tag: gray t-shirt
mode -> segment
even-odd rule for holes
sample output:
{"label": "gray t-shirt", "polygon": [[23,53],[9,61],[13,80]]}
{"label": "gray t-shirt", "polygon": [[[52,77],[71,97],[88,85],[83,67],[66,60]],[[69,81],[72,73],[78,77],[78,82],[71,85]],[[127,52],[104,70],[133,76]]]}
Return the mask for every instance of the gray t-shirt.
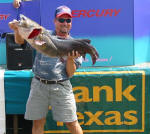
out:
{"label": "gray t-shirt", "polygon": [[[69,79],[66,71],[66,64],[67,56],[62,58],[64,59],[63,63],[62,60],[59,58],[52,58],[42,54],[41,53],[37,51],[36,54],[36,55],[33,67],[33,71],[35,75],[36,76],[37,76],[44,79],[51,80],[60,80]],[[79,68],[82,62],[82,57],[78,57],[80,58],[75,59],[75,63],[77,68]],[[55,32],[52,32],[52,35],[55,35]],[[72,38],[71,36],[70,38]]]}

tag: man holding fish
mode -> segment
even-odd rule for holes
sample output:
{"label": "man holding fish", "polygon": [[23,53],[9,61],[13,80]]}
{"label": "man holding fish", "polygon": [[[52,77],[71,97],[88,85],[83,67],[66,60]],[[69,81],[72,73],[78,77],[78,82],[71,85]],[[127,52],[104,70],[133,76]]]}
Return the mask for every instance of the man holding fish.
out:
{"label": "man holding fish", "polygon": [[[69,78],[72,77],[77,68],[81,65],[82,61],[82,57],[80,55],[78,51],[74,51],[70,52],[67,56],[61,57],[50,57],[41,53],[37,51],[33,67],[33,72],[35,75],[32,80],[30,94],[27,102],[25,115],[25,119],[29,120],[33,120],[32,134],[44,134],[44,125],[46,121],[46,114],[47,116],[49,106],[53,107],[52,108],[53,119],[56,121],[60,121],[65,123],[71,134],[83,134],[82,128],[81,128],[77,119],[76,110],[76,104],[71,84]],[[61,40],[65,40],[72,39],[69,33],[72,26],[72,18],[71,9],[66,6],[59,6],[55,12],[55,17],[54,21],[55,27],[55,31],[51,32],[51,36],[52,35]],[[9,27],[14,30],[15,40],[16,43],[21,45],[25,43],[25,38],[20,32],[18,26],[19,21],[15,20],[9,23]],[[37,34],[39,29],[35,29],[38,30],[31,33],[29,38],[33,38]],[[37,44],[42,45],[43,41],[38,41]]]}

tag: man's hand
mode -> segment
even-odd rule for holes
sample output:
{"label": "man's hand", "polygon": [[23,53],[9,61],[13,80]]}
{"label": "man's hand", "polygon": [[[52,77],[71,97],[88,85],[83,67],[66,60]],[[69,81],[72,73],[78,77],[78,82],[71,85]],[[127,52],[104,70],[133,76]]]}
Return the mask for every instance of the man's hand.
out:
{"label": "man's hand", "polygon": [[14,21],[9,22],[9,24],[8,24],[11,30],[12,29],[14,31],[15,41],[17,44],[24,44],[24,40],[23,37],[19,34],[18,27],[18,23],[20,23],[16,20],[12,20]]}
{"label": "man's hand", "polygon": [[74,60],[79,57],[80,57],[80,54],[76,51],[72,51],[72,53],[68,53],[67,64],[66,65],[66,69],[68,76],[68,77],[72,77],[74,73],[76,70],[76,65]]}
{"label": "man's hand", "polygon": [[79,51],[74,51],[73,49],[72,53],[68,53],[68,60],[73,60],[81,56],[80,55],[78,52]]}
{"label": "man's hand", "polygon": [[11,30],[12,29],[13,31],[17,31],[18,30],[18,26],[17,26],[19,22],[16,20],[12,20],[14,21],[9,22],[9,24],[8,24]]}
{"label": "man's hand", "polygon": [[20,6],[21,0],[15,0],[13,1],[13,5],[15,8],[19,8]]}

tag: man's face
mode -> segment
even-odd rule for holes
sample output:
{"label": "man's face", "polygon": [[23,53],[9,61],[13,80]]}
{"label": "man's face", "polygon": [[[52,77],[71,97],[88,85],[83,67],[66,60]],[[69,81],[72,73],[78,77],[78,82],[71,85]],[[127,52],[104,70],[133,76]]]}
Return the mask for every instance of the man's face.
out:
{"label": "man's face", "polygon": [[55,21],[54,19],[56,33],[61,36],[62,35],[68,35],[69,32],[72,26],[72,19],[69,15],[65,14],[63,15],[62,15],[59,17],[55,18]]}

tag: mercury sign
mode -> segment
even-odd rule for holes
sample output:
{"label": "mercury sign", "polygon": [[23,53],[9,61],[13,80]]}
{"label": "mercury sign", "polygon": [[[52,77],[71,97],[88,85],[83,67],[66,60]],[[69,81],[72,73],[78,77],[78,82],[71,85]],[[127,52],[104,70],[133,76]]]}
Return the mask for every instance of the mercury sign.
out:
{"label": "mercury sign", "polygon": [[0,20],[7,20],[7,18],[11,15],[9,14],[0,14]]}
{"label": "mercury sign", "polygon": [[95,17],[93,16],[98,17],[100,17],[105,16],[103,17],[110,16],[117,16],[121,10],[121,9],[116,10],[118,9],[101,9],[103,10],[97,9],[90,9],[88,10],[72,10],[72,17]]}

